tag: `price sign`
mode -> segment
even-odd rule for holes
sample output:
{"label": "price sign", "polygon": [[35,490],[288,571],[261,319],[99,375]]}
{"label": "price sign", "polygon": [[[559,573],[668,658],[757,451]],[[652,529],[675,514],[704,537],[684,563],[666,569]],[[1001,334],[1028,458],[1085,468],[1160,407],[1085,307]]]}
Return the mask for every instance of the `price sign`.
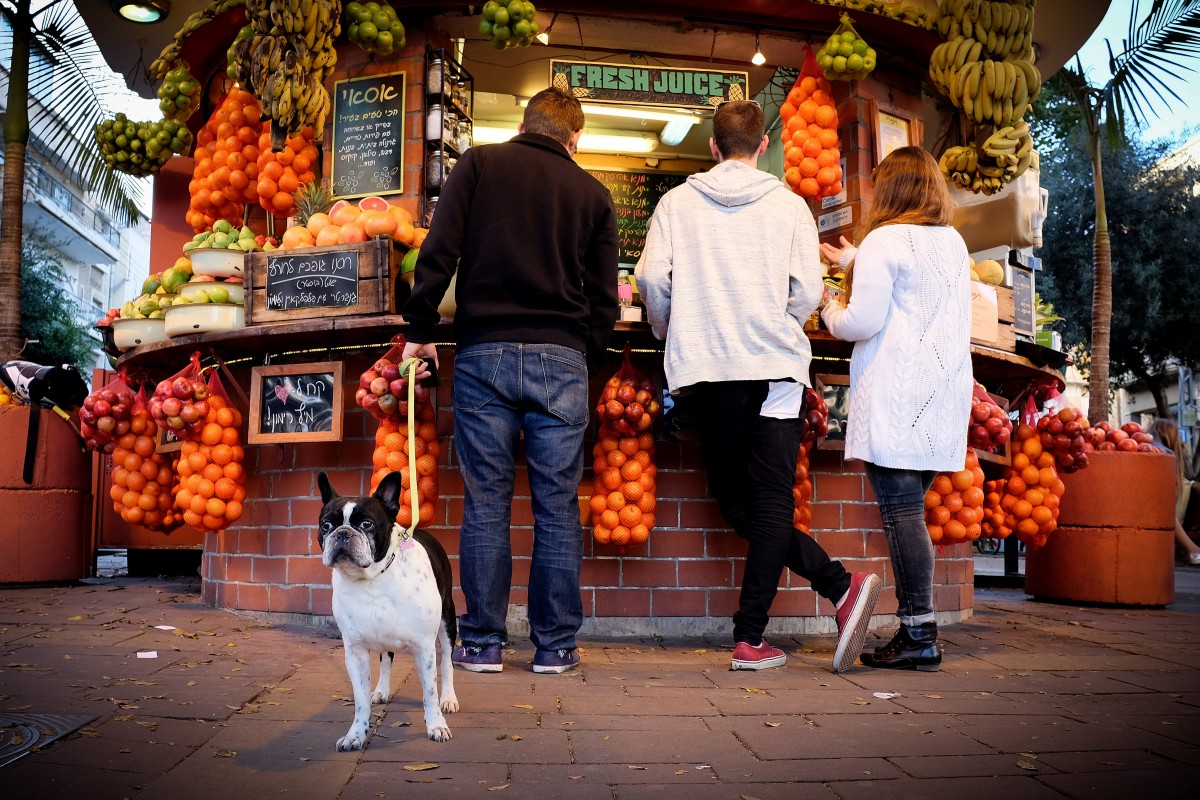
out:
{"label": "price sign", "polygon": [[343,363],[339,361],[267,366],[252,368],[249,432],[247,441],[251,444],[312,441],[340,441],[342,437],[342,385]]}
{"label": "price sign", "polygon": [[354,306],[358,304],[359,254],[357,250],[327,252],[311,251],[289,255],[268,257],[265,278],[267,311],[277,311],[310,308]]}
{"label": "price sign", "polygon": [[406,72],[397,72],[339,81],[335,83],[333,101],[333,140],[332,185],[334,194],[342,198],[394,194],[403,192],[403,160]]}

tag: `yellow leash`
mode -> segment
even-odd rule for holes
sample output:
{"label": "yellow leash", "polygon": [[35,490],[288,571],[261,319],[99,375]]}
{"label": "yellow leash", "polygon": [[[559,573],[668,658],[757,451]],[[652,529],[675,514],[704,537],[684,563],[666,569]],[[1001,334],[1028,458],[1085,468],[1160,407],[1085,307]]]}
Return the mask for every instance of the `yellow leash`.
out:
{"label": "yellow leash", "polygon": [[417,364],[422,362],[421,358],[413,357],[400,364],[400,374],[408,377],[408,400],[407,421],[409,434],[407,438],[410,480],[411,525],[402,538],[407,539],[413,535],[419,523],[419,512],[418,475],[416,465],[415,442],[415,391],[416,381],[413,376]]}

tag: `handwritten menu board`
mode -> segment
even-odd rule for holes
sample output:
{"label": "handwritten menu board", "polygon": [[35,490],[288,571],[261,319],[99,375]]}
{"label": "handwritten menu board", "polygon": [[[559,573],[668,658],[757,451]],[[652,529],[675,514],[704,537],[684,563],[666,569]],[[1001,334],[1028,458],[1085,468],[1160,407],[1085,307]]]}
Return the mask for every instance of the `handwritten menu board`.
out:
{"label": "handwritten menu board", "polygon": [[397,72],[339,81],[335,82],[333,98],[333,137],[332,186],[335,195],[345,198],[402,193],[403,189],[404,108],[406,72]]}
{"label": "handwritten menu board", "polygon": [[343,361],[303,363],[252,368],[249,433],[249,444],[314,441],[340,441],[342,437],[342,383]]}
{"label": "handwritten menu board", "polygon": [[268,256],[265,280],[267,310],[278,311],[308,308],[354,306],[358,303],[359,254],[357,250],[318,252],[312,251],[290,255]]}
{"label": "handwritten menu board", "polygon": [[636,264],[642,252],[651,215],[661,198],[671,189],[684,183],[688,174],[591,169],[587,171],[598,179],[611,193],[617,213],[619,244],[619,262],[623,264]]}

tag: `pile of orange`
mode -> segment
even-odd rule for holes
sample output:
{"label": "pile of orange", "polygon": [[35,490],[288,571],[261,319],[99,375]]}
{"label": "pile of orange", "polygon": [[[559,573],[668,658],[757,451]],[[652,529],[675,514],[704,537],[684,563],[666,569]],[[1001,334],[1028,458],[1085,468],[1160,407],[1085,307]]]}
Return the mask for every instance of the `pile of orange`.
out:
{"label": "pile of orange", "polygon": [[240,228],[245,204],[258,201],[257,179],[259,172],[258,163],[263,126],[259,121],[261,109],[253,95],[234,86],[196,136],[195,165],[189,188],[191,198],[186,220],[196,232],[210,231],[217,220],[221,218]]}
{"label": "pile of orange", "polygon": [[793,526],[807,534],[810,533],[810,527],[812,519],[811,501],[813,493],[813,485],[809,473],[809,456],[814,444],[814,440],[806,440],[801,443],[797,460],[793,493],[794,505]]}
{"label": "pile of orange", "polygon": [[293,226],[285,231],[281,240],[281,249],[322,246],[360,242],[375,236],[383,235],[410,247],[420,247],[428,230],[414,227],[412,213],[402,206],[390,203],[384,198],[371,196],[362,198],[356,204],[341,199],[326,212],[319,212],[310,216],[306,224]]}
{"label": "pile of orange", "polygon": [[246,474],[243,466],[245,455],[240,436],[242,413],[217,392],[208,397],[209,408],[198,439],[183,441],[176,468],[180,479],[178,491],[175,497],[175,507],[180,510],[186,523],[200,529],[214,531],[223,530],[239,519],[243,512]]}
{"label": "pile of orange", "polygon": [[843,175],[837,130],[838,118],[829,81],[822,77],[807,76],[798,80],[779,110],[782,123],[781,136],[785,157],[785,181],[794,192],[808,199],[837,195],[841,191]]}
{"label": "pile of orange", "polygon": [[968,448],[963,470],[938,474],[924,499],[925,521],[933,544],[946,545],[974,541],[982,535],[982,522],[984,517],[985,485],[984,474],[973,449]]}
{"label": "pile of orange", "polygon": [[590,500],[594,540],[601,544],[627,545],[645,543],[655,523],[656,499],[656,468],[654,460],[654,437],[648,430],[632,435],[621,435],[602,427],[593,450],[593,488]]}
{"label": "pile of orange", "polygon": [[156,451],[157,426],[146,409],[140,406],[132,412],[129,431],[117,439],[117,447],[113,450],[110,495],[114,508],[126,522],[140,525],[151,530],[168,532],[180,525],[180,517],[174,512],[171,490],[175,477],[168,460]]}
{"label": "pile of orange", "polygon": [[1065,487],[1057,472],[1054,454],[1043,449],[1038,432],[1034,426],[1022,424],[1017,427],[1013,443],[1011,465],[1005,469],[1003,479],[987,482],[983,532],[986,536],[1003,539],[1012,534],[1029,546],[1039,547],[1045,543],[1047,536],[1056,529],[1060,503]]}
{"label": "pile of orange", "polygon": [[[373,472],[371,482],[371,492],[375,490],[384,476],[391,472],[401,472],[402,494],[396,522],[406,528],[412,526],[412,505],[411,482],[415,470],[417,481],[419,526],[432,525],[439,493],[438,466],[441,448],[437,432],[434,405],[427,394],[423,399],[418,396],[414,407],[415,430],[410,430],[407,418],[381,418],[375,437],[376,446],[373,453]],[[410,469],[409,450],[411,436],[416,457],[414,469]]]}
{"label": "pile of orange", "polygon": [[278,152],[272,151],[269,125],[264,125],[258,141],[257,177],[256,190],[258,203],[271,215],[290,216],[295,212],[294,195],[300,187],[315,180],[315,170],[318,164],[319,153],[311,126],[303,129],[298,135],[288,138],[283,149]]}

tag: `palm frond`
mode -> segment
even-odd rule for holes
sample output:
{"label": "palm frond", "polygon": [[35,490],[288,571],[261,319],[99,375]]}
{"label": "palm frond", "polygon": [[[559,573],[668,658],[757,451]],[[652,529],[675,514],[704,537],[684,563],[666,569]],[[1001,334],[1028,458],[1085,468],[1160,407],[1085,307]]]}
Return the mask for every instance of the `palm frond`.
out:
{"label": "palm frond", "polygon": [[[1105,108],[1128,113],[1137,124],[1148,123],[1150,115],[1159,116],[1160,108],[1169,109],[1172,101],[1184,103],[1172,87],[1179,85],[1181,71],[1196,72],[1187,62],[1200,59],[1200,0],[1153,0],[1145,18],[1141,18],[1139,1],[1134,0],[1131,7],[1129,28],[1120,52],[1114,56],[1110,53],[1111,78],[1104,92],[1115,97],[1115,102],[1105,104]],[[1123,125],[1123,119],[1118,119],[1114,124]]]}

